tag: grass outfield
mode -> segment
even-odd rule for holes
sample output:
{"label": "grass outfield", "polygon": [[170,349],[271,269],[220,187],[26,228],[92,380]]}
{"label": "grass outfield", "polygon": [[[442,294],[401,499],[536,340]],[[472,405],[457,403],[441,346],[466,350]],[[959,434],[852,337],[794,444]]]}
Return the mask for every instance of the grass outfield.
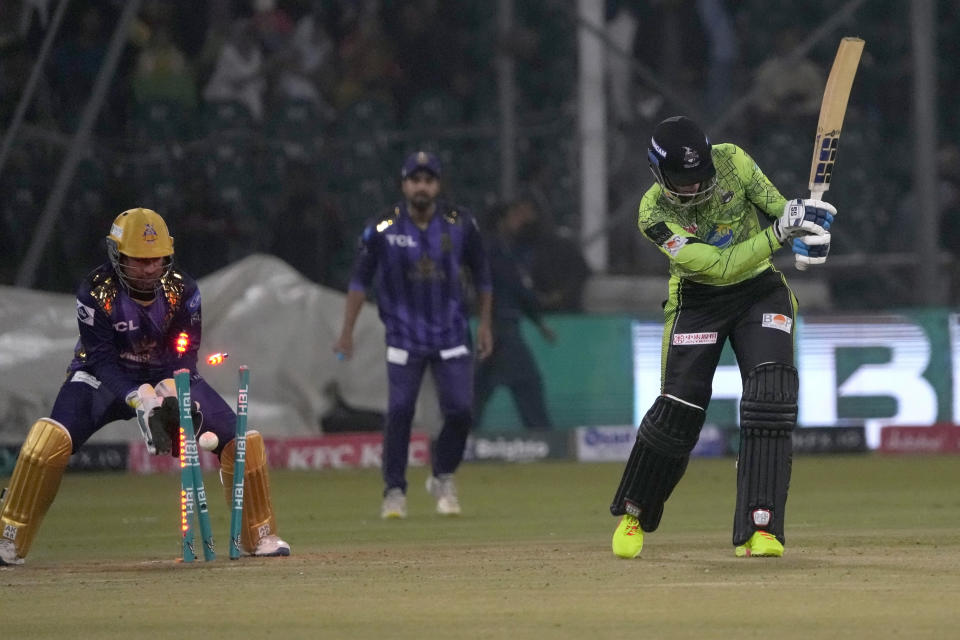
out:
{"label": "grass outfield", "polygon": [[615,558],[609,548],[615,521],[606,510],[622,468],[620,464],[545,463],[524,465],[468,464],[458,476],[464,516],[452,519],[437,516],[423,486],[426,470],[412,469],[407,521],[379,521],[379,475],[376,471],[274,472],[271,481],[282,534],[294,548],[290,559],[226,559],[227,512],[214,474],[206,477],[219,555],[216,563],[177,563],[177,476],[68,474],[24,567],[0,568],[0,632],[3,638],[406,638],[668,638],[945,638],[960,629],[960,457],[800,457],[795,460],[788,519],[786,556],[780,559],[734,558],[730,539],[736,477],[732,459],[695,459],[668,505],[660,530],[647,536],[642,557],[631,562]]}

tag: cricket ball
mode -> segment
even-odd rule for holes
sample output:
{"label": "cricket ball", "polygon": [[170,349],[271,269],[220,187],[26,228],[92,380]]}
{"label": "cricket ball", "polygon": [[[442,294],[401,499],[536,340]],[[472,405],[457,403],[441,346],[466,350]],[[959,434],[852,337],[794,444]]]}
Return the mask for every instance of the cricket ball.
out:
{"label": "cricket ball", "polygon": [[212,451],[219,445],[219,440],[216,434],[211,431],[205,431],[198,437],[198,444],[203,450]]}

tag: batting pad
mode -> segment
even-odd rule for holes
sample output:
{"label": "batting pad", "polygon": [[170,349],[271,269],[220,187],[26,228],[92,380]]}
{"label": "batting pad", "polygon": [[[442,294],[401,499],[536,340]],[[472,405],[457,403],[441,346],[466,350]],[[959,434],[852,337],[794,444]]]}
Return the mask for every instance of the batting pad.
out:
{"label": "batting pad", "polygon": [[784,544],[784,515],[791,473],[792,459],[792,433],[796,424],[798,408],[797,402],[799,381],[795,367],[773,363],[767,363],[752,369],[745,382],[741,403],[741,433],[738,463],[737,498],[733,531],[733,542],[735,546],[743,545],[756,530],[766,530]]}
{"label": "batting pad", "polygon": [[[264,536],[277,533],[276,521],[272,506],[265,448],[262,436],[259,432],[251,430],[246,433],[246,453],[244,475],[244,492],[241,534],[241,546],[247,553],[253,553],[259,540]],[[221,479],[228,508],[233,506],[233,483],[236,442],[235,438],[225,445],[221,454]]]}
{"label": "batting pad", "polygon": [[64,426],[48,418],[42,418],[33,424],[21,449],[11,478],[11,482],[0,517],[0,536],[13,541],[17,554],[21,558],[25,558],[46,513],[55,497],[72,451],[72,439]]}
{"label": "batting pad", "polygon": [[638,518],[643,531],[654,532],[659,525],[665,503],[685,471],[690,453],[696,444],[706,416],[703,410],[666,396],[659,396],[645,415],[638,430],[635,442],[610,509],[613,515],[631,514]]}

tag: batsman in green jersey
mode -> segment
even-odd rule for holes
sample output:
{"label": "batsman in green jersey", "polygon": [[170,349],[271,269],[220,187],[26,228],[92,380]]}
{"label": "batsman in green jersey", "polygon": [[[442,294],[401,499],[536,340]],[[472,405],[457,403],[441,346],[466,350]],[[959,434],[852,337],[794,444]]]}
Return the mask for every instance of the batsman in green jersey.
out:
{"label": "batsman in green jersey", "polygon": [[[621,517],[612,540],[614,554],[628,559],[640,555],[644,533],[657,530],[665,503],[684,472],[703,425],[712,390],[712,383],[725,341],[731,341],[744,385],[740,407],[741,431],[733,538],[736,556],[782,556],[784,540],[784,514],[791,471],[792,435],[797,416],[798,375],[794,363],[794,337],[797,302],[783,275],[772,266],[770,255],[788,245],[804,264],[824,263],[830,246],[829,229],[836,211],[832,205],[818,200],[786,200],[750,157],[734,144],[712,145],[701,129],[688,118],[677,115],[658,124],[649,142],[648,159],[656,181],[640,201],[638,227],[670,260],[669,298],[665,301],[661,369],[661,394],[644,416],[610,511]],[[762,226],[758,213],[772,222]]]}

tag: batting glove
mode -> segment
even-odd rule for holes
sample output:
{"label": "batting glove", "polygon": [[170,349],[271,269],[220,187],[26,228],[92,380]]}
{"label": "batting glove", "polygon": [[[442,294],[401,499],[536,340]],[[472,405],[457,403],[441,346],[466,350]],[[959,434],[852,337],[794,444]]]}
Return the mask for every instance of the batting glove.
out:
{"label": "batting glove", "polygon": [[810,235],[794,238],[792,241],[792,249],[795,254],[795,262],[799,264],[812,265],[825,263],[830,249],[831,236],[828,231],[821,235]]}
{"label": "batting glove", "polygon": [[819,200],[803,199],[798,198],[787,202],[781,217],[773,223],[775,233],[779,241],[783,244],[798,236],[812,235],[822,235],[828,232],[836,214],[836,209],[830,204]]}

